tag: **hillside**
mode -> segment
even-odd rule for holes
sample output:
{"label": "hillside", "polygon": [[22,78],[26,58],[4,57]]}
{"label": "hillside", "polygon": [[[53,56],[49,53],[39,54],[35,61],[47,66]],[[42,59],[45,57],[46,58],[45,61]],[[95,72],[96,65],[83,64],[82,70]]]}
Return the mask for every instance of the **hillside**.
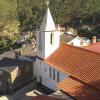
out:
{"label": "hillside", "polygon": [[[46,9],[46,5],[45,0],[0,0],[0,33],[1,35],[4,29],[5,31],[5,26],[10,28],[14,26],[16,26],[17,27],[9,30],[8,33],[13,32],[15,32],[19,30],[25,32],[34,30],[39,27],[40,23],[42,20],[44,13]],[[66,24],[70,23],[70,25],[74,26],[82,24],[99,24],[100,22],[99,15],[100,17],[99,11],[100,13],[100,0],[50,0],[50,5],[49,5],[55,22],[66,26]],[[21,27],[18,27],[19,26]]]}

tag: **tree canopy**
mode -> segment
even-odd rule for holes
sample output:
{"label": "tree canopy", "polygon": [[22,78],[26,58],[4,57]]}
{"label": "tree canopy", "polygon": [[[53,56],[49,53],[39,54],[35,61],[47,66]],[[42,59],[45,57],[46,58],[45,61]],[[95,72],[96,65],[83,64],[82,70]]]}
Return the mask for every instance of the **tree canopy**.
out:
{"label": "tree canopy", "polygon": [[[4,28],[5,30],[5,26],[9,25],[7,24],[11,24],[11,25],[15,23],[18,27],[17,30],[24,32],[35,30],[37,28],[38,28],[43,18],[46,8],[47,7],[45,1],[47,0],[1,0],[0,3],[0,31],[1,33]],[[82,20],[86,18],[92,19],[95,23],[97,18],[99,21],[98,15],[99,17],[100,9],[100,0],[48,0],[50,1],[50,5],[49,6],[55,22],[63,25],[66,23],[70,22],[75,23],[82,23]],[[11,27],[13,27],[12,25]]]}

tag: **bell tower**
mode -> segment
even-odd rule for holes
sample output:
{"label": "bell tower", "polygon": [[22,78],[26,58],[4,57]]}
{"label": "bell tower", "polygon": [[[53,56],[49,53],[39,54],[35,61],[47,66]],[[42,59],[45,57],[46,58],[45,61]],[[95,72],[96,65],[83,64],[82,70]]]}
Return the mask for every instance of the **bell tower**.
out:
{"label": "bell tower", "polygon": [[42,59],[45,59],[53,53],[59,46],[60,38],[60,34],[59,30],[56,29],[55,24],[52,17],[50,10],[48,6],[49,6],[49,2],[47,2],[47,10],[43,19],[43,22],[42,22],[39,30],[37,30],[36,35],[36,46],[37,56]]}

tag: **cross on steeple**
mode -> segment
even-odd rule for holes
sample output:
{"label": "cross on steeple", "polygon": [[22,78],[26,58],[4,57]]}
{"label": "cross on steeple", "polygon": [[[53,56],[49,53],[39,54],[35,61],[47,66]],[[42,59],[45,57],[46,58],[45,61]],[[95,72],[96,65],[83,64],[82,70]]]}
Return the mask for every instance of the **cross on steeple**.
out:
{"label": "cross on steeple", "polygon": [[49,0],[46,0],[46,3],[48,7],[49,5]]}

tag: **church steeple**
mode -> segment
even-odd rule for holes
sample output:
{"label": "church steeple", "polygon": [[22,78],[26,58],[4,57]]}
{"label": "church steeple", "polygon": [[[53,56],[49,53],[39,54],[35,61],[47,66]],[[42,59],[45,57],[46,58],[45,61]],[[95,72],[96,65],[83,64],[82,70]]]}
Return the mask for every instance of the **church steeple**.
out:
{"label": "church steeple", "polygon": [[49,7],[47,7],[47,10],[43,19],[43,21],[40,27],[40,30],[43,31],[47,31],[56,30],[55,25],[55,24],[51,15]]}
{"label": "church steeple", "polygon": [[37,56],[43,59],[45,59],[50,55],[59,47],[60,34],[59,30],[58,32],[55,26],[55,24],[53,20],[52,16],[50,12],[49,5],[48,7],[49,3],[48,1],[47,3],[47,10],[43,19],[43,21],[41,25],[40,24],[40,28],[38,32],[37,30],[36,37],[36,44],[37,44],[36,48],[37,52]]}

